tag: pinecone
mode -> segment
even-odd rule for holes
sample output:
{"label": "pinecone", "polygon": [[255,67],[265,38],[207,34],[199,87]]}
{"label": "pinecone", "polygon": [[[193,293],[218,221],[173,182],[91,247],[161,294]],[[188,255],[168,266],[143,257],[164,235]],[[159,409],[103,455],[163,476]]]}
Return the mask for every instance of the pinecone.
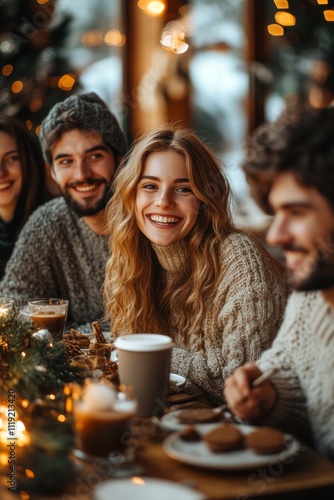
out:
{"label": "pinecone", "polygon": [[75,340],[68,340],[64,342],[63,342],[65,350],[66,355],[70,358],[74,358],[72,357],[83,354],[80,347]]}
{"label": "pinecone", "polygon": [[63,339],[65,342],[72,341],[72,340],[76,341],[78,345],[82,348],[89,348],[90,341],[87,335],[82,334],[72,328],[68,334],[63,335]]}
{"label": "pinecone", "polygon": [[119,384],[118,367],[117,363],[113,362],[108,359],[106,363],[106,368],[104,372],[104,377],[111,382],[116,383],[114,384]]}
{"label": "pinecone", "polygon": [[98,356],[107,358],[109,361],[111,354],[111,347],[107,346],[109,345],[99,344],[100,345],[104,345],[104,347],[94,348],[92,349],[91,347],[89,350],[89,354],[92,355],[96,355]]}

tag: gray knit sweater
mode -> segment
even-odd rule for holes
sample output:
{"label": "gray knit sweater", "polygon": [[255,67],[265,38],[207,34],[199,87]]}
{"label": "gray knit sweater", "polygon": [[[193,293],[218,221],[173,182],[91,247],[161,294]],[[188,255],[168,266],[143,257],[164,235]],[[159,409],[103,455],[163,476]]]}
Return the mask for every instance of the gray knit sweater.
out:
{"label": "gray knit sweater", "polygon": [[22,304],[34,298],[47,298],[56,297],[69,299],[69,310],[68,319],[73,320],[80,324],[97,320],[101,318],[103,314],[102,287],[105,274],[105,266],[108,254],[108,247],[107,238],[93,232],[82,219],[69,209],[64,199],[60,197],[47,203],[35,211],[31,216],[21,232],[10,260],[7,265],[6,272],[0,284],[0,295],[15,298]]}
{"label": "gray knit sweater", "polygon": [[273,411],[263,423],[279,427],[304,439],[309,443],[313,441],[317,449],[323,454],[334,460],[334,310],[324,299],[321,292],[296,292],[290,297],[282,326],[271,348],[263,354],[257,363],[261,370],[277,365],[278,371],[270,378],[278,390],[278,399]]}
{"label": "gray knit sweater", "polygon": [[[287,287],[283,270],[261,245],[242,234],[233,234],[226,238],[221,248],[221,267],[220,276],[216,286],[216,297],[206,304],[206,311],[201,327],[202,331],[178,332],[173,328],[173,316],[170,320],[171,334],[176,344],[172,356],[172,371],[186,377],[188,388],[193,392],[201,390],[218,404],[223,401],[224,380],[238,367],[249,361],[256,361],[262,352],[270,347],[282,321],[287,295]],[[183,274],[187,257],[182,242],[171,246],[165,247],[153,246],[161,265],[165,270],[167,279],[173,273]],[[174,315],[182,314],[182,310],[173,312]]]}

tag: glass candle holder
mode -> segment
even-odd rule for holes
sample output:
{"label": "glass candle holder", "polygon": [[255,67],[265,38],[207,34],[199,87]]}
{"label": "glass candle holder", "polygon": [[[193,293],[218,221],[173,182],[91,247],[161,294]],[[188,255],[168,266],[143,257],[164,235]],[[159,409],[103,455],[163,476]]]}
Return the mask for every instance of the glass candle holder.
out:
{"label": "glass candle holder", "polygon": [[128,445],[131,441],[131,424],[137,410],[137,403],[133,396],[132,392],[123,387],[117,388],[103,378],[97,381],[88,380],[78,395],[74,397],[73,406],[74,427],[77,445],[74,454],[83,460],[104,459],[112,462],[115,458],[118,463],[125,462],[127,458]]}
{"label": "glass candle holder", "polygon": [[14,308],[14,300],[10,298],[4,297],[0,297],[0,324],[2,323],[7,319],[11,312],[13,312]]}

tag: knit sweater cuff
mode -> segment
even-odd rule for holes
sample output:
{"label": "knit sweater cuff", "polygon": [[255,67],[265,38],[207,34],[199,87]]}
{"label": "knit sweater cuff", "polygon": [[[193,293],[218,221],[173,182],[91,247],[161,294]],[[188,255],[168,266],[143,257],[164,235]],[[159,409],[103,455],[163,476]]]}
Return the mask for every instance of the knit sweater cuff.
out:
{"label": "knit sweater cuff", "polygon": [[[277,392],[277,396],[276,401],[274,407],[271,412],[266,418],[265,420],[269,421],[274,426],[279,426],[279,424],[286,422],[291,416],[292,411],[291,406],[292,401],[294,405],[298,405],[298,398],[296,398],[296,392],[299,390],[297,385],[292,386],[292,388],[290,384],[287,388],[286,381],[284,378],[280,379],[279,377],[272,377],[271,382],[274,386]],[[301,405],[300,407],[300,411],[303,412],[305,406]],[[298,409],[296,413],[299,413]]]}
{"label": "knit sweater cuff", "polygon": [[[273,409],[266,417],[257,422],[257,425],[268,425],[280,428],[309,440],[310,436],[310,430],[305,399],[301,391],[298,378],[291,377],[287,380],[286,376],[278,374],[271,377],[270,381],[274,386],[277,392],[277,398]],[[264,367],[257,363],[262,371]]]}

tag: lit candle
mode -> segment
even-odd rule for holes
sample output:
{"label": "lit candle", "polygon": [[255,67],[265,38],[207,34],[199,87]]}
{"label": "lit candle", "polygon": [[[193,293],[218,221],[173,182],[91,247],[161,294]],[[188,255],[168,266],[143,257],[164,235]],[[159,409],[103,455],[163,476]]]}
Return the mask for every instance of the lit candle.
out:
{"label": "lit candle", "polygon": [[30,439],[29,435],[26,430],[24,423],[21,421],[17,421],[16,425],[16,429],[17,445],[20,447],[26,446],[30,443]]}
{"label": "lit candle", "polygon": [[[0,406],[0,442],[2,447],[6,448],[6,441],[11,438],[8,433],[8,409],[4,406]],[[29,436],[26,430],[23,422],[18,419],[15,423],[15,428],[13,438],[16,438],[18,446],[23,446],[29,444],[30,440]],[[16,417],[18,416],[16,410]]]}
{"label": "lit candle", "polygon": [[14,435],[9,436],[8,425],[8,409],[3,404],[0,408],[0,466],[4,467],[8,465],[9,456],[7,443],[15,438],[15,445],[21,448],[30,444],[30,437],[26,430],[23,422],[19,420],[15,422],[15,431],[11,431]]}
{"label": "lit candle", "polygon": [[78,399],[81,391],[81,389],[79,385],[75,383],[71,383],[66,384],[63,390],[64,393],[66,398],[65,399],[65,410],[66,414],[71,414],[73,411],[73,399]]}
{"label": "lit candle", "polygon": [[4,319],[13,307],[14,305],[14,301],[11,299],[3,297],[0,297],[0,319]]}
{"label": "lit candle", "polygon": [[8,454],[6,448],[7,434],[7,430],[6,423],[7,417],[6,412],[7,408],[4,406],[0,406],[0,466],[1,466],[5,467],[8,463]]}

